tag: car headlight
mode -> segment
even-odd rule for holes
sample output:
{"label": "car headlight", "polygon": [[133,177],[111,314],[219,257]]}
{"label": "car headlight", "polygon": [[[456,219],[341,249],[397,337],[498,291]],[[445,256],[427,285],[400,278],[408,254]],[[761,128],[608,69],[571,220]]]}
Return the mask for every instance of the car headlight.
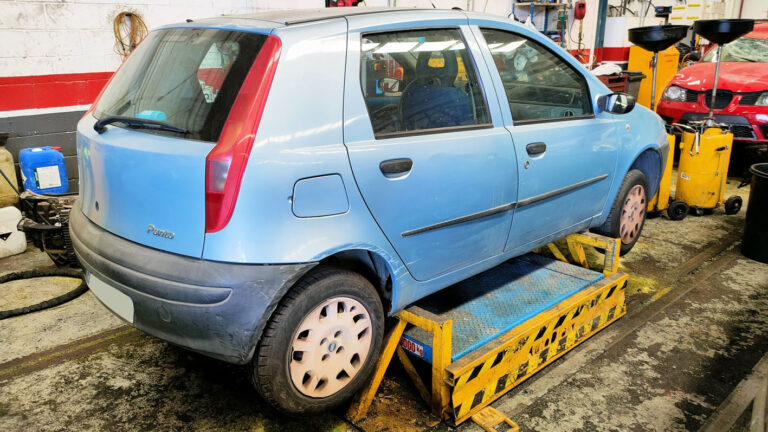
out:
{"label": "car headlight", "polygon": [[768,106],[768,92],[763,92],[758,98],[755,103],[755,105],[760,106]]}
{"label": "car headlight", "polygon": [[679,101],[683,102],[686,101],[686,89],[675,85],[671,85],[664,91],[663,95],[663,99],[675,101]]}

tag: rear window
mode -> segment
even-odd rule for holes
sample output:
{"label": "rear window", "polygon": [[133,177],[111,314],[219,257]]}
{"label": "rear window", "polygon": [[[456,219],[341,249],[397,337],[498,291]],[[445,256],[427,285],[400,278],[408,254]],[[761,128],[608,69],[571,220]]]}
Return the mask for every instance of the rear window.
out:
{"label": "rear window", "polygon": [[186,130],[184,134],[173,132],[138,129],[142,132],[165,134],[206,141],[217,141],[233,103],[250,68],[268,36],[264,35],[214,29],[180,28],[153,32],[144,40],[118,71],[99,101],[94,112],[95,118],[102,119],[112,116],[132,117],[158,121]]}

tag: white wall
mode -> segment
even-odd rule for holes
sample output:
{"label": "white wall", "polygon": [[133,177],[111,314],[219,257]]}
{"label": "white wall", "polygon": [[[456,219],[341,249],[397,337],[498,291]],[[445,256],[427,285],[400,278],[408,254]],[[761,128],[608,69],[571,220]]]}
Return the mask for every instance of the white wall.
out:
{"label": "white wall", "polygon": [[310,7],[324,7],[324,0],[132,0],[126,2],[115,0],[84,0],[54,1],[0,0],[0,77],[114,71],[121,62],[121,57],[114,52],[113,18],[121,11],[139,12],[150,29],[189,18],[203,18],[226,14],[249,13],[259,10]]}
{"label": "white wall", "polygon": [[[743,0],[743,5],[741,11],[741,18],[762,19],[768,19],[768,0]],[[738,11],[738,5],[736,10]]]}

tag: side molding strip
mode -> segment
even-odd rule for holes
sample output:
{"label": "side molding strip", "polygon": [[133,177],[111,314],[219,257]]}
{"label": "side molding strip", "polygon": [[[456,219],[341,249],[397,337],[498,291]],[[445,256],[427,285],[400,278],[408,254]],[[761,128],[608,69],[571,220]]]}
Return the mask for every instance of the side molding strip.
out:
{"label": "side molding strip", "polygon": [[607,178],[609,174],[605,174],[574,184],[538,195],[519,201],[517,205],[518,208],[533,204],[553,197],[588,185],[602,180]]}
{"label": "side molding strip", "polygon": [[605,174],[574,184],[525,199],[518,202],[512,202],[486,210],[435,224],[403,232],[400,236],[406,237],[449,226],[466,222],[504,212],[536,203],[573,190],[580,188],[607,178],[609,174]]}
{"label": "side molding strip", "polygon": [[516,205],[515,201],[510,203],[506,204],[476,213],[445,221],[435,224],[407,231],[403,232],[400,236],[406,237],[441,228],[470,221],[481,218],[504,212],[514,209]]}

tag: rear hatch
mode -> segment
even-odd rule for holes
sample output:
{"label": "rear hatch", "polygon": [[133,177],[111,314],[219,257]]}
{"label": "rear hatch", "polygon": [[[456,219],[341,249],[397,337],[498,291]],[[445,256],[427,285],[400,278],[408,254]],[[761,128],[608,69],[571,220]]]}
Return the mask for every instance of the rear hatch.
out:
{"label": "rear hatch", "polygon": [[79,123],[77,137],[81,206],[84,213],[92,222],[121,237],[158,249],[194,257],[201,257],[206,230],[206,158],[217,143],[235,101],[255,59],[267,40],[267,35],[224,30],[186,27],[153,31],[140,45],[117,72],[92,109]]}

